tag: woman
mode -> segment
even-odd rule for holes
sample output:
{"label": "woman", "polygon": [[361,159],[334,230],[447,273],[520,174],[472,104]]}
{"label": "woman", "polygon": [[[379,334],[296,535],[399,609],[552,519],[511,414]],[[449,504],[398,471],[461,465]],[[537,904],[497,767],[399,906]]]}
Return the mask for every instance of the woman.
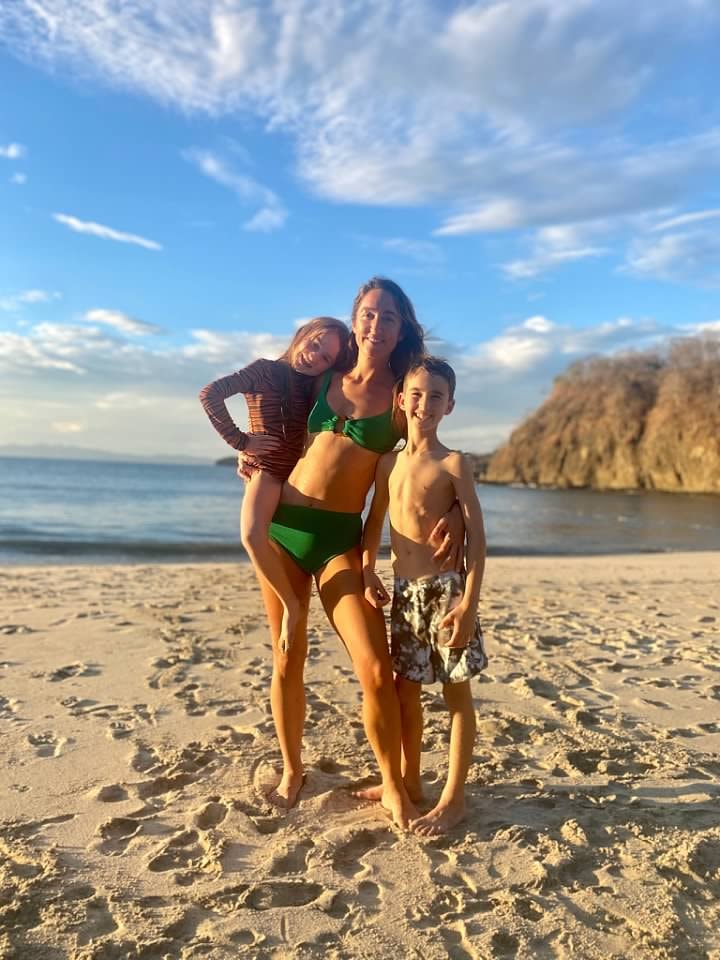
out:
{"label": "woman", "polygon": [[303,673],[307,650],[307,616],[312,578],[316,581],[323,608],[349,653],[362,690],[364,728],[381,770],[382,784],[381,801],[399,827],[406,828],[419,814],[406,793],[401,774],[400,716],[387,645],[383,613],[365,601],[360,556],[361,515],[380,454],[393,448],[401,435],[394,418],[395,387],[412,361],[424,353],[423,333],[409,299],[397,284],[384,278],[373,278],[362,286],[352,305],[349,372],[326,374],[308,421],[308,440],[303,454],[283,486],[279,505],[270,528],[270,536],[279,546],[282,563],[300,604],[301,616],[289,652],[283,654],[279,645],[283,608],[273,588],[259,575],[273,643],[272,711],[283,759],[282,779],[268,799],[281,807],[293,807],[304,780],[301,753],[305,708]]}

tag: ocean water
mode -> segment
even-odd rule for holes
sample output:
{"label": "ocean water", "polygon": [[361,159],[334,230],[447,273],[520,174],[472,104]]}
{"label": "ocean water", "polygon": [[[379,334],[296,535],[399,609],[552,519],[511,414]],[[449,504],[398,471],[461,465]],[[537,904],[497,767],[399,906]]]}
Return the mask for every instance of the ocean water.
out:
{"label": "ocean water", "polygon": [[[239,541],[238,522],[243,486],[231,467],[125,463],[90,461],[0,458],[0,563],[187,562],[246,559]],[[478,490],[484,513],[490,554],[523,555],[597,554],[621,552],[720,549],[720,496],[547,490],[481,485]]]}

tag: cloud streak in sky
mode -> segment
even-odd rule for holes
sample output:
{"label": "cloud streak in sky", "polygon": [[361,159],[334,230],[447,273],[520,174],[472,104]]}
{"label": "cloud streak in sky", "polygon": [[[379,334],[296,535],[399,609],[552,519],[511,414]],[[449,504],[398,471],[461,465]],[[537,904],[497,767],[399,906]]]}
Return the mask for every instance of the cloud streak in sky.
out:
{"label": "cloud streak in sky", "polygon": [[252,231],[267,232],[282,228],[288,215],[280,200],[274,192],[251,177],[235,170],[223,159],[211,151],[193,148],[185,151],[184,156],[206,176],[232,191],[244,205],[257,206],[258,210],[244,225],[245,229]]}
{"label": "cloud streak in sky", "polygon": [[[183,111],[219,114],[246,111],[293,140],[298,174],[315,194],[337,202],[388,205],[434,205],[439,213],[438,235],[444,236],[575,223],[686,204],[699,183],[720,173],[720,130],[698,128],[675,141],[618,139],[618,123],[669,64],[704,41],[720,20],[717,5],[691,0],[661,0],[627,18],[624,0],[529,0],[514,4],[501,0],[448,4],[426,0],[401,5],[394,0],[368,0],[359,6],[328,0],[286,0],[281,4],[252,4],[243,0],[187,0],[179,17],[175,0],[155,0],[150,17],[142,0],[108,4],[93,0],[19,0],[0,9],[0,36],[21,57],[93,75],[110,86],[133,90]],[[277,229],[284,221],[285,210],[276,196],[250,178],[205,161],[206,173],[231,187],[244,202],[259,204],[246,229]]]}
{"label": "cloud streak in sky", "polygon": [[154,251],[159,251],[163,249],[159,243],[136,234],[128,233],[91,221],[83,221],[71,215],[60,213],[53,213],[53,219],[67,227],[72,231],[118,242],[135,245]]}

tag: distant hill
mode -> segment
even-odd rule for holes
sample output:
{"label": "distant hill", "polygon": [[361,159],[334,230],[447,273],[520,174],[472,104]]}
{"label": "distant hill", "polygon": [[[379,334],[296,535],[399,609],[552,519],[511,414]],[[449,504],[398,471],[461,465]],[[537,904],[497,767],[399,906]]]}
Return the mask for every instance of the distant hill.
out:
{"label": "distant hill", "polygon": [[673,491],[720,493],[720,340],[709,337],[674,340],[666,353],[639,353],[606,358],[597,357],[577,362],[555,381],[554,388],[545,402],[513,432],[508,442],[492,455],[485,479],[491,482],[608,489],[650,489]]}
{"label": "distant hill", "polygon": [[31,445],[9,444],[11,445],[0,445],[0,457],[19,457],[49,459],[87,460],[138,463],[168,463],[191,465],[209,464],[211,460],[181,455],[141,455],[126,453],[115,453],[102,450],[66,445],[45,445],[41,444]]}

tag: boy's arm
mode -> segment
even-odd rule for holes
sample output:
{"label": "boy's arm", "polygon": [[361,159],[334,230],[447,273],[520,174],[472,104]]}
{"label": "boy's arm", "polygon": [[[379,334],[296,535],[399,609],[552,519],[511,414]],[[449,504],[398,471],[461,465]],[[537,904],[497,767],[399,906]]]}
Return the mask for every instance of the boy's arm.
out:
{"label": "boy's arm", "polygon": [[447,646],[460,647],[467,646],[473,633],[485,565],[486,543],[482,512],[476,491],[472,470],[468,461],[461,453],[454,453],[452,457],[449,469],[458,502],[462,511],[467,535],[465,588],[461,602],[444,619],[441,626],[453,631]]}
{"label": "boy's arm", "polygon": [[387,512],[389,501],[389,474],[394,462],[394,455],[390,453],[382,456],[379,460],[376,468],[373,499],[363,532],[362,545],[362,569],[366,600],[372,605],[379,608],[389,602],[390,598],[382,582],[376,573],[375,568],[385,516]]}

